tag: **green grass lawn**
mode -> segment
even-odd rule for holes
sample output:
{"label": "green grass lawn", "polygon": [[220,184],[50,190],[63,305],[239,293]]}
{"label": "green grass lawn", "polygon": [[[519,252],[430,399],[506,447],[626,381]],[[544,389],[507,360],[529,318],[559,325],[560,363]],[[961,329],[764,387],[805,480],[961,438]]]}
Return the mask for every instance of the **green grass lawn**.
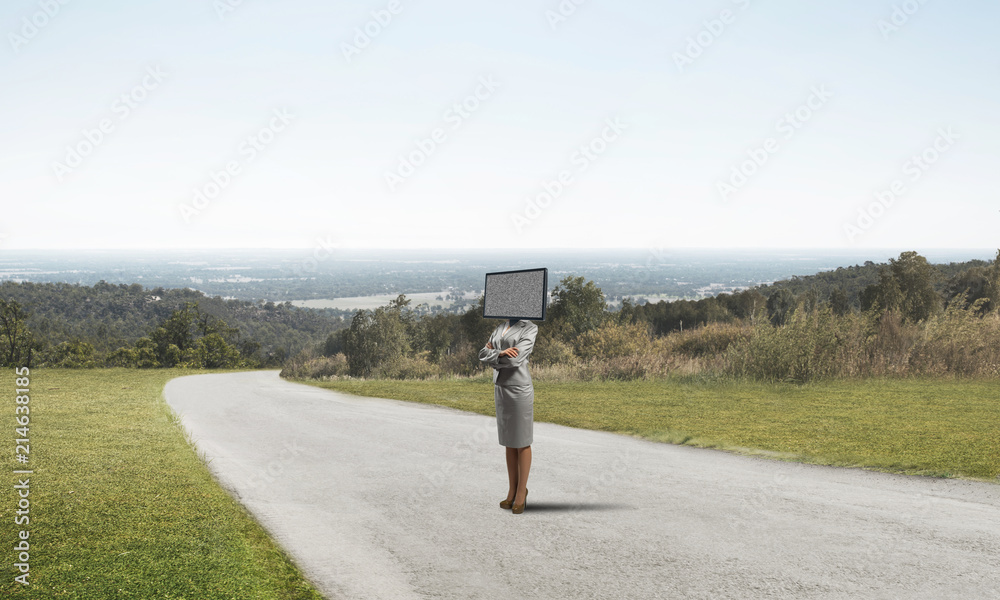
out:
{"label": "green grass lawn", "polygon": [[31,372],[30,469],[30,500],[31,586],[13,583],[16,535],[24,527],[14,524],[14,444],[14,370],[5,370],[3,389],[7,389],[0,419],[5,424],[3,446],[9,470],[0,498],[3,574],[0,590],[2,597],[44,599],[253,599],[317,599],[321,597],[248,513],[214,481],[203,463],[189,445],[161,394],[167,380],[193,372],[180,370],[43,370]]}
{"label": "green grass lawn", "polygon": [[[5,577],[0,586],[4,597],[50,599],[317,599],[321,597],[246,511],[217,485],[186,439],[161,395],[165,382],[190,370],[37,370],[31,375],[31,455],[31,587],[13,583],[16,534],[22,527],[14,524],[14,403],[10,392],[0,420],[7,424],[8,482],[0,493],[0,529]],[[913,474],[994,479],[1000,471],[1000,382],[926,379],[843,381],[796,385],[672,379],[659,381],[536,383],[535,420],[641,436],[655,440],[770,454],[815,463],[862,467]],[[384,381],[335,381],[315,385],[357,394],[436,404],[493,415],[492,382],[484,378],[474,380]],[[7,390],[14,387],[14,374],[7,370]]]}
{"label": "green grass lawn", "polygon": [[[535,382],[535,420],[633,435],[653,440],[754,453],[820,464],[857,467],[917,475],[994,479],[1000,472],[1000,382],[993,380],[896,379],[830,381],[803,385],[671,379],[623,382]],[[415,381],[376,380],[372,381],[340,380],[313,384],[354,394],[436,404],[493,416],[493,386],[489,378]]]}

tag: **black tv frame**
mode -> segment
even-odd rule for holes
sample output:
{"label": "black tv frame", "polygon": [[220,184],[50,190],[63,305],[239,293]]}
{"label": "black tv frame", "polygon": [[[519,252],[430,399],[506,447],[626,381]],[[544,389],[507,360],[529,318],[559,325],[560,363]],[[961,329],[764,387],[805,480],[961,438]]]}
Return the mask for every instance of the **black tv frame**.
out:
{"label": "black tv frame", "polygon": [[[548,296],[548,269],[544,267],[542,268],[535,268],[493,272],[486,273],[484,279],[484,319],[518,319],[534,321],[544,321],[546,313]],[[542,271],[543,275],[543,284],[542,313],[540,319],[530,317],[514,315],[489,315],[485,314],[485,305],[486,283],[490,275],[498,275],[520,273],[531,272]]]}

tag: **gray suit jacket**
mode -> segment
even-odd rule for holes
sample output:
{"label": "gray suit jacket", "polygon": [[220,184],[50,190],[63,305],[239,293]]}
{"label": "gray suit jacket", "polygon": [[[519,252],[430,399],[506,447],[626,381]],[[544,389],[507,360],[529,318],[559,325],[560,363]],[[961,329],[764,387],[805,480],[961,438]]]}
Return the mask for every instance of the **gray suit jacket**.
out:
{"label": "gray suit jacket", "polygon": [[[479,360],[494,368],[493,382],[498,385],[530,385],[532,381],[528,367],[528,358],[534,346],[538,328],[535,324],[527,320],[521,320],[503,334],[507,321],[500,323],[490,336],[488,342],[492,344],[493,348],[489,349],[484,346],[479,353]],[[519,350],[516,359],[508,356],[499,357],[499,352],[511,347],[515,347]]]}

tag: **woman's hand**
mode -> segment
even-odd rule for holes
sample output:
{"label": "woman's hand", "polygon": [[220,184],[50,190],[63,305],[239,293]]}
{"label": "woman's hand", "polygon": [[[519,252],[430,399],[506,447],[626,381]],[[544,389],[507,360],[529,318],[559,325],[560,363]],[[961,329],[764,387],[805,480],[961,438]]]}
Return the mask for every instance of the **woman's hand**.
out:
{"label": "woman's hand", "polygon": [[[512,358],[516,358],[518,354],[518,351],[516,347],[510,347],[500,352],[497,356],[508,356]],[[491,342],[488,342],[485,347],[487,349],[492,349],[494,348]]]}

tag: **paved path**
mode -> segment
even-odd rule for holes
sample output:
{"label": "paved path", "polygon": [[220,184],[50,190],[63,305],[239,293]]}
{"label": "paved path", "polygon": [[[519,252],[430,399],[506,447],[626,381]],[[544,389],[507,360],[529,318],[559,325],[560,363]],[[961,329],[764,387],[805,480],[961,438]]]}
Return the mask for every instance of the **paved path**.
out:
{"label": "paved path", "polygon": [[281,381],[275,371],[182,377],[169,382],[164,394],[222,485],[241,500],[329,598],[547,599],[732,598],[1000,598],[1000,484],[919,478],[772,461],[709,450],[654,443],[613,434],[536,423],[526,512],[517,516],[496,506],[507,493],[503,449],[497,444],[495,418],[435,406],[352,396]]}

